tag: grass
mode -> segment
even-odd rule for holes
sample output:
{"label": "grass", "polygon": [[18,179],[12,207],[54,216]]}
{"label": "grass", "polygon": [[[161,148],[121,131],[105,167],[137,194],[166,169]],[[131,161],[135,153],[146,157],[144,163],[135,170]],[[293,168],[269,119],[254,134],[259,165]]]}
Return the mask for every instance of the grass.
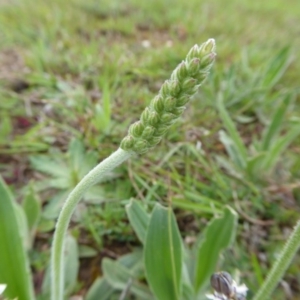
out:
{"label": "grass", "polygon": [[[33,178],[35,187],[41,186],[41,179],[49,180],[42,170],[30,163],[29,158],[43,155],[51,162],[53,156],[66,162],[71,140],[77,139],[100,160],[117,148],[130,123],[136,120],[144,107],[157,92],[161,84],[185,55],[191,46],[212,37],[216,39],[218,56],[212,76],[188,108],[182,120],[176,124],[166,138],[155,150],[138,160],[132,160],[108,181],[98,187],[101,191],[101,209],[90,203],[83,203],[89,213],[74,220],[73,234],[97,251],[97,258],[104,256],[103,249],[110,249],[116,257],[137,243],[122,209],[131,197],[136,197],[152,208],[154,201],[172,202],[177,212],[177,218],[184,236],[196,235],[202,228],[203,220],[207,220],[224,205],[229,204],[239,212],[240,220],[239,236],[235,247],[228,252],[224,260],[225,266],[229,271],[239,269],[243,280],[254,293],[257,289],[290,230],[298,218],[300,197],[299,168],[300,137],[296,136],[266,174],[255,172],[248,176],[245,170],[233,168],[235,161],[219,138],[219,130],[224,129],[236,139],[244,156],[254,159],[265,129],[272,121],[286,94],[293,94],[282,120],[281,138],[299,123],[299,79],[300,64],[296,56],[300,47],[299,25],[300,2],[295,0],[276,0],[257,3],[250,1],[181,1],[109,1],[55,0],[50,2],[27,0],[1,0],[0,5],[0,52],[0,171],[20,199],[24,198],[24,188]],[[49,248],[53,223],[44,220],[36,234],[33,266],[37,266],[35,278],[38,278],[47,261],[39,249]],[[284,279],[296,299],[300,295],[299,260],[295,260]],[[44,211],[60,188],[57,180],[55,185],[47,185],[39,192]],[[237,131],[233,131],[217,101],[220,97]],[[279,288],[273,299],[287,299],[287,289]],[[86,290],[85,277],[81,277],[81,293]],[[202,144],[201,152],[197,146],[199,140]],[[86,264],[82,264],[81,272],[85,271]],[[123,200],[117,205],[113,200]]]}

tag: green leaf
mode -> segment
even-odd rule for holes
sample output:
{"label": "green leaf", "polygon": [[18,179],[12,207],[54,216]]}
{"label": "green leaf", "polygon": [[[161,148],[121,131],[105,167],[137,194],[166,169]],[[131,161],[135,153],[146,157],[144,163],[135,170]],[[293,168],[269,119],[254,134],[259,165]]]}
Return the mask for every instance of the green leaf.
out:
{"label": "green leaf", "polygon": [[220,116],[227,131],[229,135],[235,150],[235,155],[238,155],[241,167],[245,167],[246,166],[247,154],[247,150],[236,128],[234,123],[230,117],[225,107],[221,98],[219,98],[217,102],[217,106]]}
{"label": "green leaf", "polygon": [[102,268],[105,279],[116,289],[118,289],[122,290],[126,288],[129,280],[133,277],[133,275],[130,271],[129,269],[128,269],[117,261],[108,258],[104,258],[102,262]]}
{"label": "green leaf", "polygon": [[184,198],[173,198],[172,201],[173,206],[189,211],[193,211],[195,213],[202,213],[200,214],[207,213],[212,214],[220,212],[220,211],[219,207],[216,208],[213,203],[209,206],[210,205],[199,203],[193,202]]}
{"label": "green leaf", "polygon": [[122,256],[118,259],[118,262],[128,269],[129,269],[131,274],[136,278],[143,278],[144,276],[144,268],[143,253],[142,249],[138,249],[140,248],[134,250],[134,251]]}
{"label": "green leaf", "polygon": [[37,194],[35,192],[32,185],[31,184],[28,190],[25,195],[24,199],[22,203],[22,206],[26,216],[27,220],[28,227],[31,233],[32,236],[40,219],[41,213],[41,206],[40,201]]}
{"label": "green leaf", "polygon": [[44,173],[48,174],[54,177],[61,177],[59,178],[69,177],[69,171],[67,167],[63,161],[59,159],[54,160],[46,156],[45,156],[39,155],[41,156],[31,156],[30,158],[30,162],[32,166],[32,167],[41,172]]}
{"label": "green leaf", "polygon": [[79,248],[79,257],[82,258],[88,258],[95,257],[98,253],[95,249],[90,246],[86,245],[79,245],[78,250]]}
{"label": "green leaf", "polygon": [[80,140],[76,139],[74,139],[69,143],[68,148],[68,152],[70,164],[75,172],[78,174],[85,157],[85,148],[83,144]]}
{"label": "green leaf", "polygon": [[[184,262],[183,266],[182,279],[182,287],[181,300],[191,300],[195,299],[194,290],[193,285],[191,281],[189,271],[187,266]],[[185,256],[188,256],[189,251],[186,251]]]}
{"label": "green leaf", "polygon": [[235,237],[237,222],[237,214],[230,208],[226,208],[222,217],[213,219],[204,231],[203,236],[199,244],[197,251],[197,257],[195,273],[195,277],[194,286],[197,293],[206,285],[210,277],[214,272],[222,251],[226,248],[230,246]]}
{"label": "green leaf", "polygon": [[2,179],[0,176],[0,246],[0,282],[7,285],[4,296],[10,298],[17,298],[20,300],[31,300],[35,299],[29,266],[29,261],[25,251],[16,214],[15,203],[12,196]]}
{"label": "green leaf", "polygon": [[298,137],[300,133],[300,125],[298,124],[292,127],[284,136],[277,140],[269,151],[268,154],[263,162],[263,166],[264,166],[266,172],[270,171],[275,165],[279,159],[281,154],[294,140],[294,139]]}
{"label": "green leaf", "polygon": [[270,89],[275,85],[285,72],[290,63],[289,55],[290,51],[290,47],[288,46],[281,49],[274,58],[271,59],[264,75],[261,83],[261,87],[264,87]]}
{"label": "green leaf", "polygon": [[149,290],[148,287],[138,282],[135,277],[132,271],[124,266],[118,261],[114,261],[105,257],[102,262],[102,268],[105,280],[114,288],[122,291],[126,290],[130,290],[130,292],[136,295],[138,299],[153,300],[153,296]]}
{"label": "green leaf", "polygon": [[272,141],[274,141],[281,129],[284,118],[284,116],[287,110],[292,98],[292,94],[288,94],[282,101],[280,105],[278,107],[274,115],[270,124],[266,129],[263,135],[262,146],[262,150],[267,151],[271,145]]}
{"label": "green leaf", "polygon": [[77,282],[77,278],[79,269],[79,262],[78,247],[76,239],[72,236],[71,235],[67,235],[65,241],[65,255],[64,262],[65,266],[64,270],[65,274],[65,288],[64,290],[66,295],[70,295],[75,287]]}
{"label": "green leaf", "polygon": [[[65,280],[64,285],[64,292],[67,296],[71,294],[77,282],[78,270],[79,270],[78,247],[77,242],[75,238],[69,234],[67,234],[65,240],[64,263]],[[42,286],[42,296],[46,299],[50,299],[50,290],[51,286],[50,281],[50,266],[46,270]]]}
{"label": "green leaf", "polygon": [[149,223],[150,218],[143,206],[141,205],[140,201],[134,200],[132,199],[128,205],[126,205],[126,210],[130,223],[138,237],[140,241],[144,244],[145,242],[146,233]]}
{"label": "green leaf", "polygon": [[46,219],[55,219],[57,218],[65,200],[70,192],[68,189],[67,191],[65,191],[57,192],[55,196],[52,197],[49,201],[43,208],[42,217]]}
{"label": "green leaf", "polygon": [[246,166],[247,165],[245,160],[244,159],[241,155],[241,153],[237,147],[237,146],[233,141],[227,134],[227,133],[222,130],[219,132],[219,136],[220,140],[225,147],[227,152],[229,156],[233,162],[239,169],[243,170]]}
{"label": "green leaf", "polygon": [[12,130],[12,126],[11,117],[12,116],[4,114],[6,115],[2,116],[4,115],[1,116],[0,129],[0,144],[7,142],[8,136]]}
{"label": "green leaf", "polygon": [[264,171],[263,165],[263,161],[265,158],[267,154],[267,152],[261,152],[248,159],[246,171],[249,176],[255,178],[260,178],[260,175],[263,175],[265,170]]}
{"label": "green leaf", "polygon": [[37,227],[37,231],[43,233],[51,231],[55,228],[55,222],[53,220],[49,220],[45,218],[41,217],[40,221],[39,222]]}
{"label": "green leaf", "polygon": [[26,216],[24,211],[22,207],[17,203],[15,203],[14,207],[17,220],[18,221],[19,233],[22,239],[25,250],[26,251],[30,249],[32,244],[31,240],[32,241],[28,226]]}
{"label": "green leaf", "polygon": [[111,88],[105,75],[104,79],[105,80],[101,79],[99,84],[102,91],[102,105],[98,104],[97,103],[94,107],[94,118],[91,120],[93,125],[99,130],[103,132],[108,132],[110,126],[111,120]]}
{"label": "green leaf", "polygon": [[98,299],[104,300],[108,300],[112,299],[110,298],[114,291],[114,288],[103,278],[97,278],[92,285],[88,291],[85,299],[88,300],[100,300]]}
{"label": "green leaf", "polygon": [[181,289],[181,281],[183,258],[181,238],[176,221],[176,220],[171,208],[166,208],[158,204],[157,203],[151,215],[146,238],[144,252],[146,275],[149,284],[156,297],[160,300],[173,300],[180,299]]}

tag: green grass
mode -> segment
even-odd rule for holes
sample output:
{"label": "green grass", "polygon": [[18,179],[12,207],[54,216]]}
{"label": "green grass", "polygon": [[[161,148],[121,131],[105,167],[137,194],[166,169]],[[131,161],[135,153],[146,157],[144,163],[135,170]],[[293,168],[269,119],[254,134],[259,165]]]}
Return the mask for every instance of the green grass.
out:
{"label": "green grass", "polygon": [[[300,137],[296,136],[278,158],[267,173],[262,172],[259,164],[260,146],[269,125],[274,124],[268,136],[284,137],[299,123],[299,82],[300,62],[296,57],[300,49],[299,27],[300,1],[271,0],[257,3],[249,0],[220,1],[179,0],[153,1],[111,1],[55,0],[51,1],[15,0],[10,1],[0,0],[0,125],[0,171],[21,200],[24,195],[24,189],[33,178],[37,187],[51,179],[39,168],[29,163],[29,157],[45,156],[50,162],[56,156],[60,164],[68,159],[67,149],[72,138],[79,139],[87,150],[94,153],[95,161],[99,161],[116,149],[126,133],[129,124],[136,120],[145,106],[158,91],[160,86],[193,45],[212,37],[216,39],[218,56],[212,75],[189,106],[182,120],[174,126],[162,143],[152,152],[119,168],[110,180],[98,186],[102,193],[101,207],[93,208],[93,204],[84,203],[90,213],[74,220],[73,229],[79,230],[78,236],[85,235],[84,244],[91,245],[99,251],[115,242],[126,246],[137,243],[122,209],[131,197],[136,197],[152,208],[155,201],[173,202],[184,237],[202,232],[203,220],[208,220],[227,203],[241,213],[237,245],[225,255],[224,268],[230,271],[238,268],[244,281],[254,293],[276,256],[286,236],[298,218],[300,199],[299,170]],[[39,192],[45,210],[57,192],[66,192],[75,182],[70,182],[62,189],[57,185],[45,185]],[[218,137],[222,128],[234,142],[248,165],[238,165],[234,155]],[[284,280],[292,287],[295,298],[299,297],[299,260],[295,260]],[[49,247],[53,225],[43,221],[36,235],[36,245]],[[284,114],[277,117],[282,125],[279,130],[274,119],[286,95],[292,95]],[[44,256],[36,254],[33,265],[44,265]],[[280,286],[273,299],[286,299],[284,291]],[[263,150],[268,153],[270,140],[264,141]],[[70,161],[66,164],[72,169],[76,164]],[[201,152],[196,145],[199,140],[202,144]],[[121,199],[121,204],[108,204]],[[120,254],[116,249],[112,249],[116,256]],[[224,103],[220,109],[220,98]]]}

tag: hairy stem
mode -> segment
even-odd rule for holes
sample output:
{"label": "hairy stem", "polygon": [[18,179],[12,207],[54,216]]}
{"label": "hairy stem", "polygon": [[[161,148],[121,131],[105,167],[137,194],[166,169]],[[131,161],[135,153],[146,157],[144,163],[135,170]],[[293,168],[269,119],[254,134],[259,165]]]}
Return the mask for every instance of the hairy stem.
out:
{"label": "hairy stem", "polygon": [[277,260],[273,266],[267,277],[267,278],[263,284],[260,288],[255,297],[254,300],[262,300],[271,299],[270,297],[272,293],[280,281],[295,255],[300,247],[300,222],[299,220],[292,233],[288,239],[286,243]]}
{"label": "hairy stem", "polygon": [[93,185],[97,183],[105,177],[112,170],[133,155],[133,152],[125,151],[119,148],[119,149],[99,164],[86,175],[77,185],[68,197],[61,211],[56,225],[51,252],[51,300],[63,300],[64,275],[63,259],[64,247],[64,240],[70,220],[76,206],[86,191]]}

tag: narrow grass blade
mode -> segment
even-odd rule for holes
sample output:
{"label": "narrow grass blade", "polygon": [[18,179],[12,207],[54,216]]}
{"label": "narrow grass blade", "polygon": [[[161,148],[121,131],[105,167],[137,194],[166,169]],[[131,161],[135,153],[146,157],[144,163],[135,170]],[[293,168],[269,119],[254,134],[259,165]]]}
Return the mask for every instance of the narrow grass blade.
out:
{"label": "narrow grass blade", "polygon": [[172,203],[175,207],[183,209],[188,211],[192,211],[194,213],[201,213],[201,214],[205,213],[212,214],[212,215],[220,212],[220,209],[212,204],[211,206],[204,204],[200,203],[196,203],[188,200],[184,198],[174,198],[173,200],[172,198]]}
{"label": "narrow grass blade", "polygon": [[286,47],[282,48],[277,54],[270,62],[263,77],[263,79],[261,83],[261,87],[269,88],[270,89],[275,85],[285,72],[290,63],[289,56],[290,51],[290,47]]}
{"label": "narrow grass blade", "polygon": [[220,140],[225,147],[228,154],[234,164],[241,170],[243,170],[246,166],[246,162],[242,156],[242,154],[239,150],[237,146],[233,141],[232,138],[227,135],[227,133],[222,130],[219,132],[219,136]]}
{"label": "narrow grass blade", "polygon": [[263,275],[262,268],[258,259],[255,253],[251,253],[251,262],[252,268],[254,271],[255,277],[257,281],[259,287],[260,286],[262,285],[264,280]]}
{"label": "narrow grass blade", "polygon": [[135,200],[132,199],[128,205],[126,207],[127,216],[128,216],[130,223],[138,237],[140,241],[144,244],[145,242],[146,234],[150,218],[146,211],[145,210],[142,206],[139,201]]}
{"label": "narrow grass blade", "polygon": [[146,238],[144,252],[146,275],[149,284],[157,299],[162,300],[180,300],[181,282],[181,274],[183,259],[181,239],[176,220],[171,208],[166,208],[158,204],[156,204],[151,216]]}
{"label": "narrow grass blade", "polygon": [[277,141],[272,147],[269,151],[267,156],[263,163],[266,172],[270,171],[275,165],[279,159],[280,156],[283,151],[293,142],[295,138],[300,135],[300,125],[294,125],[289,131],[289,132],[279,139]]}
{"label": "narrow grass blade", "polygon": [[267,154],[267,152],[261,152],[248,159],[246,171],[249,177],[254,179],[261,178],[260,175],[263,175],[265,170],[262,168],[263,164],[263,162]]}
{"label": "narrow grass blade", "polygon": [[223,250],[230,246],[234,239],[236,231],[237,223],[237,214],[230,208],[226,208],[222,217],[213,219],[209,225],[206,228],[204,232],[197,251],[197,259],[195,273],[195,277],[194,286],[196,291],[198,292],[204,287],[205,287],[210,277],[214,272],[219,259],[221,254]]}
{"label": "narrow grass blade", "polygon": [[270,124],[266,129],[263,135],[262,146],[262,150],[264,151],[268,150],[271,144],[275,139],[280,131],[281,130],[284,118],[285,115],[292,98],[292,94],[287,94],[278,107],[274,115]]}
{"label": "narrow grass blade", "polygon": [[4,292],[4,296],[12,299],[17,298],[20,300],[31,300],[35,299],[32,284],[28,258],[25,251],[23,241],[20,235],[20,230],[16,212],[14,200],[7,187],[0,176],[0,246],[0,282],[8,286]]}
{"label": "narrow grass blade", "polygon": [[239,159],[241,162],[241,166],[246,166],[247,154],[247,150],[236,128],[234,123],[230,117],[225,107],[221,98],[220,96],[217,102],[217,106],[219,113],[220,116],[223,122],[224,126],[228,133],[232,141],[237,153],[239,154]]}

